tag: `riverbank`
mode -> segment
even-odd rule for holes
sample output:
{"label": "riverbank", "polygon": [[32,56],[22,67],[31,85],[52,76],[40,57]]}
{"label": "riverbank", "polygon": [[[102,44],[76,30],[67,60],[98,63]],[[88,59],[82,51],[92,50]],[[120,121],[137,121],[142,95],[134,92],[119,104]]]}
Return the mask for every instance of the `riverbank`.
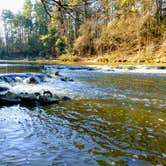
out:
{"label": "riverbank", "polygon": [[11,63],[15,64],[18,63],[23,64],[21,63],[36,64],[40,64],[57,65],[74,65],[87,66],[91,65],[92,67],[97,65],[98,66],[105,67],[103,66],[112,67],[124,67],[124,68],[140,66],[155,67],[166,67],[166,61],[161,62],[156,60],[157,61],[144,61],[146,62],[140,61],[134,61],[130,62],[122,61],[117,61],[109,63],[105,62],[106,61],[101,61],[97,59],[94,59],[94,57],[90,57],[82,58],[79,57],[78,59],[74,61],[74,60],[65,59],[61,58],[55,59],[46,59],[28,60],[27,59],[21,60],[0,60],[1,65],[2,64]]}

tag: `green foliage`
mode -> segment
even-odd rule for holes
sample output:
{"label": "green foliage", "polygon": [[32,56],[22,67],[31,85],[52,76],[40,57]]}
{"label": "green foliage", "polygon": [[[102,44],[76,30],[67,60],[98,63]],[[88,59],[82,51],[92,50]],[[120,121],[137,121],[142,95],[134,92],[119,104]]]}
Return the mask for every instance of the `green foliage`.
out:
{"label": "green foliage", "polygon": [[66,36],[62,36],[62,37],[57,39],[55,45],[57,55],[61,55],[66,53],[66,51],[68,44],[67,37]]}
{"label": "green foliage", "polygon": [[32,0],[25,0],[23,9],[23,13],[22,13],[26,20],[27,19],[31,19],[32,13],[32,6],[33,8],[31,1]]}

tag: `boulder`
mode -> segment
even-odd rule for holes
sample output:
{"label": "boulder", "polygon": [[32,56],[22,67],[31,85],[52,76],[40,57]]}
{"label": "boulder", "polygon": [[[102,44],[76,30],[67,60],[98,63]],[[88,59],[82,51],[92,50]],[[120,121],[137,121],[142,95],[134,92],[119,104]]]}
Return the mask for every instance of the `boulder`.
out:
{"label": "boulder", "polygon": [[3,106],[9,106],[13,105],[18,104],[25,106],[31,107],[32,106],[43,105],[47,105],[55,103],[57,103],[61,100],[57,95],[53,95],[50,91],[44,91],[43,94],[39,93],[38,92],[33,94],[34,93],[24,93],[16,94],[9,91],[9,92],[5,93],[7,94],[0,95],[0,105]]}
{"label": "boulder", "polygon": [[59,71],[56,71],[55,74],[55,76],[61,76]]}
{"label": "boulder", "polygon": [[25,79],[25,82],[29,84],[38,84],[40,82],[38,78],[33,76],[30,77]]}
{"label": "boulder", "polygon": [[33,106],[38,104],[38,97],[34,94],[22,93],[18,95],[19,99],[21,100],[20,104],[26,106]]}
{"label": "boulder", "polygon": [[9,106],[19,104],[21,103],[21,100],[18,95],[12,93],[8,91],[6,94],[2,95],[0,95],[0,105],[3,106]]}
{"label": "boulder", "polygon": [[40,96],[38,101],[40,105],[47,105],[57,103],[59,102],[59,99],[51,97],[46,96],[42,95],[44,96]]}
{"label": "boulder", "polygon": [[166,67],[164,66],[160,66],[158,67],[157,68],[157,69],[164,70],[166,69]]}
{"label": "boulder", "polygon": [[9,106],[16,105],[21,103],[21,100],[20,99],[10,98],[4,97],[0,97],[0,106]]}
{"label": "boulder", "polygon": [[53,95],[50,91],[45,91],[44,90],[43,95],[39,95],[39,97],[38,101],[40,104],[41,105],[46,105],[50,104],[57,103],[61,100],[60,99],[57,95]]}

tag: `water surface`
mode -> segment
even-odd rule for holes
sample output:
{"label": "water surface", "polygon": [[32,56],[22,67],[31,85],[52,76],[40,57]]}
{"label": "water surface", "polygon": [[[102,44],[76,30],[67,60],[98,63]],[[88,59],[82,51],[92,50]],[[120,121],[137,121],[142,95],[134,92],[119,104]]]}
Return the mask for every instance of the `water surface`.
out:
{"label": "water surface", "polygon": [[[75,82],[64,82],[52,77],[48,82],[39,86],[49,87],[55,93],[68,95],[74,100],[70,101],[65,101],[58,104],[42,107],[27,108],[18,106],[4,107],[0,107],[0,165],[18,165],[63,166],[82,166],[89,165],[93,166],[118,165],[128,165],[132,166],[143,165],[166,165],[166,87],[166,74],[158,74],[110,72],[104,72],[101,70],[91,70],[84,68],[81,69],[77,68],[74,69],[69,66],[12,65],[1,65],[0,69],[0,73],[45,72],[52,74],[56,71],[60,71],[60,74],[73,78]],[[29,89],[28,85],[24,85],[22,89]],[[14,90],[19,90],[21,86],[17,85]],[[34,85],[31,89],[35,89]]]}

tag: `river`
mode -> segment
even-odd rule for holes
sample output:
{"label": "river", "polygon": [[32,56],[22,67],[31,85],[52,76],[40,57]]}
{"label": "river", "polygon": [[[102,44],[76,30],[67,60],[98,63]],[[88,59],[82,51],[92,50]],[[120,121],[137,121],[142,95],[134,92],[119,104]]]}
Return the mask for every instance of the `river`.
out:
{"label": "river", "polygon": [[[0,108],[0,166],[24,166],[28,165],[35,166],[97,166],[122,165],[137,166],[166,165],[166,73],[126,72],[111,70],[106,71],[97,69],[93,70],[88,68],[80,67],[56,65],[2,64],[0,66],[0,73],[46,72],[52,75],[55,71],[59,71],[61,75],[70,77],[75,81],[71,82],[64,82],[52,78],[46,83],[39,86],[44,87],[48,87],[55,93],[66,95],[73,99],[70,101],[65,101],[53,105],[37,107],[22,107],[18,105]],[[37,87],[34,86],[30,87],[21,85],[15,87],[15,90],[25,89],[29,92]]]}

